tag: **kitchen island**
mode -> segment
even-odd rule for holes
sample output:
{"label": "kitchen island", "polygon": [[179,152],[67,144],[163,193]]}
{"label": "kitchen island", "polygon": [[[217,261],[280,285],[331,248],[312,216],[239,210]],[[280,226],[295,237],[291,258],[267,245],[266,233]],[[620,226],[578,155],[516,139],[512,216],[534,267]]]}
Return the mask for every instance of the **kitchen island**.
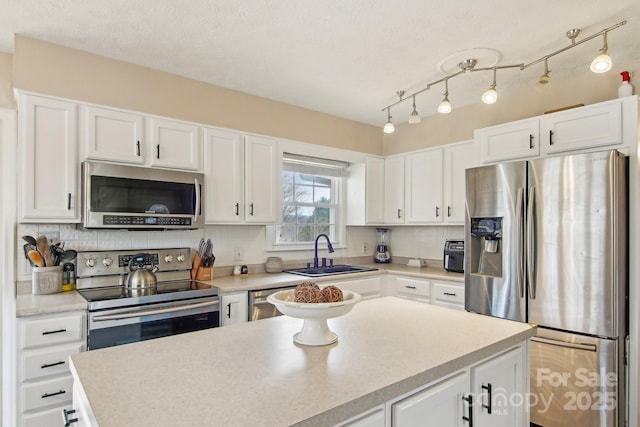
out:
{"label": "kitchen island", "polygon": [[[524,343],[536,332],[531,325],[462,312],[392,297],[360,301],[347,315],[329,320],[329,328],[339,336],[338,343],[320,347],[299,346],[291,338],[302,327],[302,321],[284,316],[71,355],[71,368],[74,379],[74,408],[79,410],[80,425],[119,426],[235,425],[239,426],[334,425],[440,379],[456,373],[493,356]],[[524,359],[519,377],[528,376],[527,352],[522,352]]]}

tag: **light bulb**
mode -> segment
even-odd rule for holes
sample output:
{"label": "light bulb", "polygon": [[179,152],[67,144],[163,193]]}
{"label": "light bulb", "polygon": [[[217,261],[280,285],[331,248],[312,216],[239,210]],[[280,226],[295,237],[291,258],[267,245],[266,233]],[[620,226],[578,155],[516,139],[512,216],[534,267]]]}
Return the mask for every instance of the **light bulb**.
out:
{"label": "light bulb", "polygon": [[414,109],[410,116],[410,117],[408,121],[409,124],[416,124],[421,122],[421,119],[416,110]]}
{"label": "light bulb", "polygon": [[497,93],[494,87],[490,87],[482,96],[482,101],[487,104],[492,104],[496,102],[498,97]]}
{"label": "light bulb", "polygon": [[592,72],[597,73],[602,73],[606,72],[610,70],[612,66],[612,62],[611,58],[606,51],[602,51],[602,53],[595,58],[591,64],[590,68]]}
{"label": "light bulb", "polygon": [[390,134],[394,132],[395,131],[395,127],[393,123],[390,120],[385,124],[383,129],[384,133]]}
{"label": "light bulb", "polygon": [[439,113],[446,114],[451,112],[451,105],[447,97],[445,97],[441,103],[439,105],[437,110]]}

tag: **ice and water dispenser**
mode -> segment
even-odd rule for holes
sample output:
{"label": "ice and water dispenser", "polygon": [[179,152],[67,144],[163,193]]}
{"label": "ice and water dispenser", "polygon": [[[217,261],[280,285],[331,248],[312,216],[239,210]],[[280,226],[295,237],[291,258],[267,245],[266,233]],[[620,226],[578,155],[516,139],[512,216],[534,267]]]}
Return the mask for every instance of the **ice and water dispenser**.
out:
{"label": "ice and water dispenser", "polygon": [[470,225],[471,247],[466,250],[471,261],[471,273],[496,277],[502,277],[502,247],[501,243],[502,233],[502,217],[483,217],[479,218],[471,218]]}

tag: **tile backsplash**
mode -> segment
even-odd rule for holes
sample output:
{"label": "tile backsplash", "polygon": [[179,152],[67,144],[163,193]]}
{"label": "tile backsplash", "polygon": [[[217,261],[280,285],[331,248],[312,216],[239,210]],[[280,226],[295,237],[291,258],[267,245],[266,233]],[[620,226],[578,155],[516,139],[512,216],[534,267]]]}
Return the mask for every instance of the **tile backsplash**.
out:
{"label": "tile backsplash", "polygon": [[[291,251],[273,252],[266,249],[266,227],[261,225],[211,225],[199,230],[136,231],[80,230],[73,224],[22,224],[17,224],[17,280],[29,280],[31,276],[31,268],[23,256],[22,247],[24,243],[20,236],[29,235],[34,237],[45,235],[54,242],[61,241],[65,243],[65,248],[79,250],[115,250],[184,247],[196,248],[201,237],[212,239],[216,259],[215,266],[230,266],[236,264],[261,264],[270,256],[278,256],[286,261],[309,260],[313,258],[313,251]],[[448,238],[463,238],[463,226],[410,226],[408,227],[390,227],[389,244],[392,256],[428,259],[442,259],[443,242]],[[365,226],[361,227],[347,227],[346,237],[347,249],[337,249],[333,256],[340,262],[341,258],[352,257],[373,256],[377,239],[375,227]],[[242,262],[235,261],[235,248],[242,248]]]}

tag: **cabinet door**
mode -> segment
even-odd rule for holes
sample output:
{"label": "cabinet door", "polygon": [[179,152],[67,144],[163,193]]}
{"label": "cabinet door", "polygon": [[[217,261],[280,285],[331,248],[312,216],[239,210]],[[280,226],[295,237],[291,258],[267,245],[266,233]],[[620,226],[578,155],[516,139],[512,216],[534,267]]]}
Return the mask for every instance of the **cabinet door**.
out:
{"label": "cabinet door", "polygon": [[405,198],[404,192],[405,160],[404,156],[398,156],[385,159],[384,168],[384,224],[400,224],[404,223],[405,212],[405,208],[404,204]]}
{"label": "cabinet door", "polygon": [[406,189],[405,193],[406,199],[405,203],[407,212],[406,223],[441,223],[446,212],[443,212],[443,153],[442,149],[437,149],[411,154],[406,157]]}
{"label": "cabinet door", "polygon": [[84,105],[81,109],[81,121],[84,152],[84,157],[88,159],[104,160],[136,164],[143,164],[145,160],[143,147],[144,127],[144,116],[127,112],[107,109]]}
{"label": "cabinet door", "polygon": [[451,147],[444,148],[444,190],[445,204],[443,214],[446,222],[450,224],[464,224],[465,214],[465,169],[476,166],[477,158],[474,142],[471,141]]}
{"label": "cabinet door", "polygon": [[205,222],[210,223],[239,223],[244,221],[244,137],[236,133],[212,129],[204,129],[205,141],[204,147],[205,157]]}
{"label": "cabinet door", "polygon": [[365,200],[366,224],[381,224],[384,220],[384,212],[385,202],[384,198],[385,172],[385,162],[383,158],[367,157],[366,161]]}
{"label": "cabinet door", "polygon": [[248,321],[248,296],[247,292],[239,292],[241,293],[225,294],[221,295],[221,303],[220,322],[221,326],[226,326],[239,323],[244,323]]}
{"label": "cabinet door", "polygon": [[[454,375],[454,376],[444,380],[393,404],[391,408],[391,425],[398,427],[417,426],[450,426],[454,427],[463,426],[463,416],[467,416],[468,406],[462,401],[468,392],[469,384],[469,376],[466,370]],[[520,424],[513,424],[515,426]]]}
{"label": "cabinet door", "polygon": [[610,146],[622,143],[622,104],[616,101],[602,105],[586,106],[541,117],[541,136],[545,152],[549,154],[602,146]]}
{"label": "cabinet door", "polygon": [[150,141],[152,150],[151,161],[151,166],[178,169],[198,171],[202,171],[201,158],[201,148],[202,142],[200,138],[200,131],[198,126],[188,123],[158,118],[149,118],[150,136]]}
{"label": "cabinet door", "polygon": [[539,133],[539,118],[534,118],[481,129],[475,131],[474,136],[480,147],[480,157],[483,163],[488,163],[536,156],[540,154]]}
{"label": "cabinet door", "polygon": [[[525,378],[524,373],[527,369],[525,365],[524,351],[521,346],[472,368],[472,392],[474,396],[473,414],[474,426],[508,427],[528,425],[525,407],[528,403],[526,399]],[[517,402],[518,398],[522,398],[525,402]]]}
{"label": "cabinet door", "polygon": [[20,95],[19,133],[21,161],[19,217],[25,222],[49,221],[60,222],[79,222],[79,198],[77,151],[77,106],[72,103],[29,95]]}
{"label": "cabinet door", "polygon": [[278,151],[277,142],[271,139],[247,135],[245,149],[245,221],[249,223],[272,223],[277,222],[281,219],[282,213],[280,208],[282,196],[281,179],[282,161]]}

